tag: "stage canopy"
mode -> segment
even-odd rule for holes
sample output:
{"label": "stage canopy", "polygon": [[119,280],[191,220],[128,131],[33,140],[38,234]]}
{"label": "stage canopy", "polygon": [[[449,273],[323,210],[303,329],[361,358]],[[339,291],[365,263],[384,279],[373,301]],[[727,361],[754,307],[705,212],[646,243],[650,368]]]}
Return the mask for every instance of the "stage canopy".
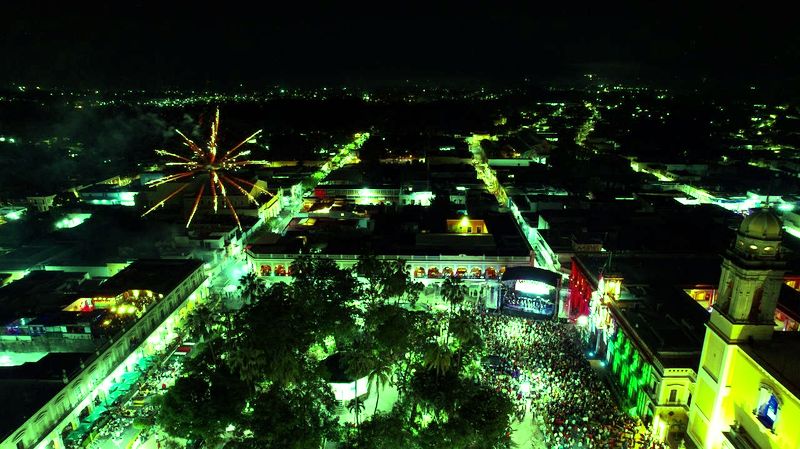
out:
{"label": "stage canopy", "polygon": [[541,282],[558,288],[561,277],[559,273],[535,267],[523,266],[516,266],[514,267],[508,267],[501,276],[501,281],[529,280]]}

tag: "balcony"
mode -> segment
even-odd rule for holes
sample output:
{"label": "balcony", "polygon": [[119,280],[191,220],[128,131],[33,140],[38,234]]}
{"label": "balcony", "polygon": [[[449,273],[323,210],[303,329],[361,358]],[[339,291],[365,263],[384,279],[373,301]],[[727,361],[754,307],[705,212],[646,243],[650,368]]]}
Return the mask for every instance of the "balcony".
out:
{"label": "balcony", "polygon": [[736,426],[732,426],[728,432],[723,432],[724,442],[723,447],[734,449],[759,449],[759,447],[750,437],[743,428]]}

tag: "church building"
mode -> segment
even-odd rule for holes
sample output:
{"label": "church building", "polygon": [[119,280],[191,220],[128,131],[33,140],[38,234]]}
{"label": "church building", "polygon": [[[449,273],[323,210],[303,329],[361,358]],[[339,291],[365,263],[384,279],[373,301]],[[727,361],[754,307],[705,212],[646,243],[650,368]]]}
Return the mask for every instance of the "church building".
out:
{"label": "church building", "polygon": [[776,332],[774,316],[786,269],[781,254],[782,222],[772,210],[762,209],[746,217],[739,227],[734,244],[724,253],[717,300],[713,307],[707,326],[695,388],[689,410],[688,437],[696,446],[707,449],[800,448],[800,360],[797,350],[800,345],[800,332]]}

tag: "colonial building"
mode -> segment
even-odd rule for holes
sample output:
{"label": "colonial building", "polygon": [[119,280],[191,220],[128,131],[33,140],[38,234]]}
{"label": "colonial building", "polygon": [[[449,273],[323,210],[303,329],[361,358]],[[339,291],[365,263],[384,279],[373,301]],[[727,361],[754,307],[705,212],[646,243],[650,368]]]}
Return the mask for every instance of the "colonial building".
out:
{"label": "colonial building", "polygon": [[[69,352],[66,344],[60,344],[60,352],[43,352],[42,347],[28,348],[31,341],[41,337],[36,332],[11,336],[15,341],[4,341],[7,345],[18,344],[18,351],[0,358],[0,432],[0,449],[64,449],[67,436],[91,422],[102,411],[96,409],[104,403],[112,403],[112,387],[137,374],[137,367],[141,360],[164,348],[175,336],[175,328],[192,305],[206,296],[206,276],[200,260],[139,260],[98,286],[95,294],[81,298],[65,307],[62,313],[95,315],[102,311],[106,312],[103,322],[78,326],[62,326],[59,337],[98,339],[99,344],[86,353],[84,345],[77,345],[73,352]],[[117,322],[122,323],[104,338],[95,338],[104,328]],[[128,304],[147,304],[138,311]],[[84,327],[89,327],[91,332],[87,334]],[[53,334],[44,327],[45,334]],[[28,331],[37,331],[28,326]],[[119,304],[126,304],[123,310]]]}
{"label": "colonial building", "polygon": [[734,244],[724,255],[719,286],[719,298],[713,307],[707,327],[693,402],[690,409],[688,435],[697,446],[710,449],[727,448],[800,448],[800,362],[794,349],[800,344],[800,335],[796,332],[775,332],[775,311],[784,280],[785,266],[781,256],[781,241],[782,223],[775,213],[765,209],[748,216],[740,226]]}

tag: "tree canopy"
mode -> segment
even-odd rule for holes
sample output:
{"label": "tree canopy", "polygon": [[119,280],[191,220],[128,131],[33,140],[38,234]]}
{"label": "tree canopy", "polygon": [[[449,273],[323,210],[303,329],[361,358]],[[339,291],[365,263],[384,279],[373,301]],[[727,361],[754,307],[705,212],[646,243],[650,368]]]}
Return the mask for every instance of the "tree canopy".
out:
{"label": "tree canopy", "polygon": [[[291,264],[292,282],[266,285],[253,275],[242,281],[243,308],[233,312],[223,312],[221,303],[197,308],[185,324],[190,333],[203,340],[187,361],[185,372],[162,398],[157,423],[169,436],[227,443],[225,447],[284,448],[320,448],[326,441],[337,440],[346,448],[494,448],[507,446],[507,431],[512,405],[505,395],[479,385],[475,368],[481,355],[482,340],[466,305],[466,288],[459,279],[447,280],[441,292],[448,309],[437,314],[415,307],[423,285],[412,281],[405,261],[389,261],[370,256],[362,257],[352,270],[339,268],[334,260],[320,256],[301,256]],[[366,410],[362,398],[347,404],[361,419],[356,428],[340,425],[325,360],[336,353],[347,375],[353,378],[367,377],[370,390],[379,398],[382,387],[395,386],[400,394],[389,412],[379,412],[378,403]]]}

